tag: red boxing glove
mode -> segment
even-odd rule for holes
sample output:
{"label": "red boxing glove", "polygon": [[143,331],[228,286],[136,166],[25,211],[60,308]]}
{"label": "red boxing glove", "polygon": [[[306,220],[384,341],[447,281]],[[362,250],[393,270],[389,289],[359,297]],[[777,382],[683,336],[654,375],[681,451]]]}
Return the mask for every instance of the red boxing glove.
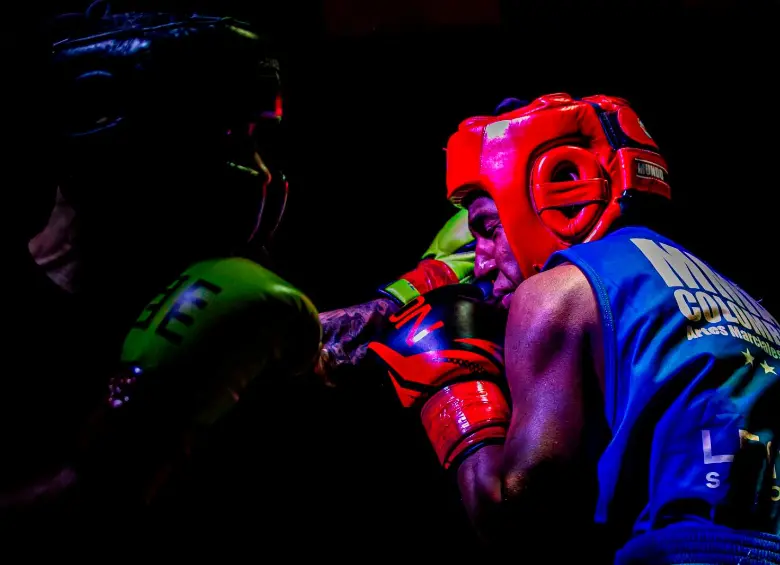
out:
{"label": "red boxing glove", "polygon": [[473,452],[488,444],[503,443],[510,418],[510,408],[502,389],[504,382],[503,341],[506,319],[504,313],[483,303],[483,291],[470,285],[459,284],[442,287],[418,297],[387,319],[389,327],[382,340],[369,343],[369,349],[375,352],[388,367],[388,374],[404,407],[421,407],[422,423],[440,461],[445,468],[455,467]]}
{"label": "red boxing glove", "polygon": [[421,412],[422,423],[438,457],[445,469],[458,464],[483,446],[493,444],[503,444],[510,418],[510,408],[500,387],[495,383],[484,380],[455,383],[440,390],[425,403]]}

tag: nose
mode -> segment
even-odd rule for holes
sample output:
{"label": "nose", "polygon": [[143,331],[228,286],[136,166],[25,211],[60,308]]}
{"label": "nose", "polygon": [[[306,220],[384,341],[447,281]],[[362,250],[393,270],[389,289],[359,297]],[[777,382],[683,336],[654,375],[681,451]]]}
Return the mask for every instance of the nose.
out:
{"label": "nose", "polygon": [[495,279],[493,289],[494,295],[498,296],[502,296],[514,290],[515,285],[512,282],[503,272],[499,272]]}
{"label": "nose", "polygon": [[494,256],[491,244],[478,240],[475,251],[475,265],[474,272],[475,278],[493,278],[492,275],[494,275],[497,270],[497,265]]}

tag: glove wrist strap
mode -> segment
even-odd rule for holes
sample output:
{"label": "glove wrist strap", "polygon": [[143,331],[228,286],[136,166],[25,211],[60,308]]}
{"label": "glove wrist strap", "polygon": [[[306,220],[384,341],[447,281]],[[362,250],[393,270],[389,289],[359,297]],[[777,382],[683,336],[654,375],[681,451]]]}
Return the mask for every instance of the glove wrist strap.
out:
{"label": "glove wrist strap", "polygon": [[444,262],[436,259],[422,259],[416,268],[404,274],[397,280],[380,289],[380,292],[391,297],[403,305],[409,302],[418,296],[436,288],[459,283],[460,279],[453,269]]}
{"label": "glove wrist strap", "polygon": [[489,444],[503,443],[510,420],[510,408],[499,386],[489,381],[469,381],[456,383],[445,387],[432,396],[424,405],[421,412],[422,422],[441,464],[447,469],[463,460],[469,454],[482,447]]}

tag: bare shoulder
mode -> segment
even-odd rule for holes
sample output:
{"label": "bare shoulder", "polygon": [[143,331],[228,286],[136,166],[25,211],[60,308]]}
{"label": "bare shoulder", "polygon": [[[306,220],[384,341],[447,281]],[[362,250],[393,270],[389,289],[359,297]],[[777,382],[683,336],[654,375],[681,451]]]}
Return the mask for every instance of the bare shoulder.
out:
{"label": "bare shoulder", "polygon": [[598,306],[589,282],[580,269],[572,264],[565,264],[538,274],[524,281],[514,293],[510,310],[510,324],[535,324],[542,323],[545,327],[552,328],[587,329],[598,323]]}
{"label": "bare shoulder", "polygon": [[[513,390],[522,397],[521,391],[542,384],[550,390],[574,390],[582,370],[584,357],[591,348],[589,344],[598,343],[599,321],[598,306],[588,280],[575,265],[566,264],[533,276],[522,283],[513,296],[506,328],[505,356],[508,379]],[[597,351],[590,351],[598,367]]]}

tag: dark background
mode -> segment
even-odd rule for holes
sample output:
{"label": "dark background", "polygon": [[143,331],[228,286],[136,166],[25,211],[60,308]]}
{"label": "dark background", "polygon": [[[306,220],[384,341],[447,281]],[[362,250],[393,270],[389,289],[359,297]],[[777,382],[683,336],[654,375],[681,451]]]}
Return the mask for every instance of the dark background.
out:
{"label": "dark background", "polygon": [[[325,310],[372,299],[375,287],[412,267],[452,210],[444,198],[444,144],[462,118],[490,111],[505,96],[530,98],[553,91],[578,96],[601,93],[628,97],[668,159],[678,214],[674,224],[686,227],[685,244],[771,307],[778,304],[774,270],[777,236],[779,118],[773,83],[777,74],[776,2],[700,1],[554,1],[442,0],[237,2],[166,3],[145,1],[131,6],[193,9],[245,18],[273,31],[282,44],[291,199],[273,250],[277,269]],[[259,544],[264,550],[328,558],[351,554],[369,559],[395,554],[466,552],[474,546],[453,492],[426,445],[386,392],[370,383],[355,391],[323,391],[301,382],[268,385],[215,434],[214,445],[203,452],[182,484],[165,498],[160,532],[185,534],[190,545],[216,544],[228,552]],[[84,9],[73,1],[66,9]]]}

